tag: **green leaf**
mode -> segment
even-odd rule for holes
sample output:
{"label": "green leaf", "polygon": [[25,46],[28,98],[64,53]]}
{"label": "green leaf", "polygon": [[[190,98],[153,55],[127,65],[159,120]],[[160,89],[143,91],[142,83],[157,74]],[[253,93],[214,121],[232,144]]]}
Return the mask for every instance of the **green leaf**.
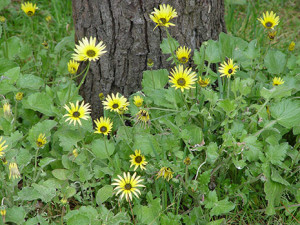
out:
{"label": "green leaf", "polygon": [[255,40],[257,39],[253,40],[249,43],[247,51],[245,52],[248,58],[253,60],[257,58],[260,54],[260,49],[257,43],[257,40]]}
{"label": "green leaf", "polygon": [[0,11],[10,4],[12,2],[9,0],[1,0],[0,3]]}
{"label": "green leaf", "polygon": [[108,198],[112,197],[113,193],[113,187],[110,185],[105,185],[105,186],[98,190],[96,197],[96,201],[98,205],[100,205],[106,201],[107,201]]}
{"label": "green leaf", "polygon": [[287,58],[286,60],[286,55],[280,51],[271,49],[271,50],[268,51],[264,59],[264,64],[267,68],[269,73],[274,74],[279,74],[283,72],[286,64]]}
{"label": "green leaf", "polygon": [[207,46],[205,50],[205,60],[206,60],[211,63],[216,63],[221,61],[219,51],[219,47],[218,42],[212,40],[208,40],[210,41],[207,41]]}
{"label": "green leaf", "polygon": [[219,47],[221,56],[222,57],[220,58],[224,60],[227,56],[227,58],[232,58],[233,51],[235,47],[234,44],[234,39],[232,35],[226,34],[222,32],[221,32],[219,36]]}
{"label": "green leaf", "polygon": [[36,217],[28,219],[25,224],[26,225],[37,225],[35,224],[44,225],[48,225],[49,223],[45,220],[47,219],[44,219],[41,215],[37,215]]}
{"label": "green leaf", "polygon": [[217,144],[214,142],[210,142],[210,143],[207,148],[206,152],[207,156],[207,161],[209,164],[213,164],[218,158],[219,157],[218,148]]}
{"label": "green leaf", "polygon": [[19,196],[20,200],[25,201],[32,201],[40,198],[40,193],[32,187],[23,187],[18,193],[18,198]]}
{"label": "green leaf", "polygon": [[39,197],[42,201],[46,203],[51,201],[56,195],[56,189],[53,187],[48,187],[43,185],[37,184],[33,183],[35,184],[32,184],[32,185],[37,192],[39,193],[40,197]]}
{"label": "green leaf", "polygon": [[161,70],[148,70],[143,72],[143,76],[142,85],[143,89],[146,89],[146,91],[149,91],[153,89],[162,89],[167,83],[169,78],[168,77],[169,73],[168,70],[164,69],[159,69]]}
{"label": "green leaf", "polygon": [[12,208],[8,208],[7,211],[6,218],[6,222],[11,222],[15,223],[19,225],[24,224],[24,220],[26,215],[26,212],[24,208],[22,207],[13,206]]}
{"label": "green leaf", "polygon": [[204,203],[205,203],[205,208],[206,208],[210,209],[214,207],[215,203],[219,202],[218,201],[218,198],[215,190],[214,191],[210,191]]}
{"label": "green leaf", "polygon": [[225,219],[223,218],[221,219],[217,219],[219,220],[212,221],[206,224],[209,225],[218,225],[225,224],[223,223]]}
{"label": "green leaf", "polygon": [[4,81],[0,81],[0,94],[2,95],[6,95],[7,93],[14,92],[18,91],[18,89],[11,84],[5,80]]}
{"label": "green leaf", "polygon": [[0,58],[0,73],[1,75],[7,71],[13,68],[18,67],[18,64],[14,62],[8,60],[4,58]]}
{"label": "green leaf", "polygon": [[280,145],[276,145],[268,146],[266,153],[267,160],[271,162],[274,165],[278,165],[280,166],[286,155],[286,153],[289,147],[288,143],[281,143]]}
{"label": "green leaf", "polygon": [[287,186],[291,185],[288,183],[290,182],[288,182],[284,179],[282,177],[278,171],[273,167],[272,167],[271,171],[272,171],[271,175],[271,179],[272,181],[280,183]]}
{"label": "green leaf", "polygon": [[9,84],[13,84],[19,79],[20,73],[20,67],[15,67],[11,69],[10,69],[4,73],[5,80],[7,77],[7,81]]}
{"label": "green leaf", "polygon": [[88,216],[82,214],[78,214],[71,217],[71,218],[67,220],[67,225],[79,225],[77,224],[84,225],[88,225],[90,224],[90,220]]}
{"label": "green leaf", "polygon": [[55,114],[53,111],[54,106],[53,105],[53,101],[51,97],[45,93],[43,92],[37,92],[39,93],[30,94],[32,95],[28,96],[28,99],[25,99],[22,101],[24,109],[25,108],[30,109],[41,112],[42,113],[48,116],[54,116]]}
{"label": "green leaf", "polygon": [[31,74],[27,74],[22,76],[21,76],[18,82],[17,83],[18,87],[24,89],[37,90],[44,85],[44,80],[41,78],[37,76],[35,76]]}
{"label": "green leaf", "polygon": [[243,141],[246,145],[248,149],[245,152],[244,150],[244,155],[248,161],[256,161],[260,158],[258,157],[263,154],[261,151],[262,147],[263,147],[262,143],[260,143],[257,139],[257,137],[253,136],[247,136]]}
{"label": "green leaf", "polygon": [[61,180],[68,180],[68,177],[70,172],[68,170],[64,169],[56,169],[52,171],[53,176],[58,179]]}
{"label": "green leaf", "polygon": [[226,199],[219,201],[215,203],[214,204],[213,208],[211,209],[210,214],[211,218],[213,216],[217,216],[225,214],[229,212],[235,208],[235,204],[231,202],[230,202]]}
{"label": "green leaf", "polygon": [[289,99],[285,99],[281,101],[273,104],[272,104],[270,108],[271,115],[276,119],[279,124],[289,129],[293,128],[292,127],[300,124],[300,101],[293,100]]}
{"label": "green leaf", "polygon": [[228,117],[229,116],[230,116],[232,112],[234,112],[237,106],[234,100],[230,101],[229,99],[225,99],[223,100],[222,100],[218,102],[218,106],[222,108],[224,110]]}
{"label": "green leaf", "polygon": [[266,194],[266,197],[265,197],[268,202],[268,207],[267,205],[266,211],[267,215],[273,215],[275,214],[275,210],[274,206],[276,206],[279,202],[283,189],[284,191],[284,187],[282,184],[269,180],[265,182],[264,186],[264,190]]}
{"label": "green leaf", "polygon": [[22,148],[20,149],[19,149],[16,159],[18,164],[20,167],[24,167],[28,165],[31,161],[32,157],[33,159],[33,155],[28,149],[24,149]]}
{"label": "green leaf", "polygon": [[204,138],[203,137],[203,133],[201,128],[193,124],[190,124],[183,127],[182,128],[182,134],[186,133],[188,135],[182,136],[183,139],[186,143],[190,143],[192,145],[201,144]]}
{"label": "green leaf", "polygon": [[163,54],[170,54],[176,50],[179,46],[179,44],[177,40],[173,38],[169,38],[170,44],[168,43],[168,39],[166,38],[165,37],[160,45],[160,49],[161,48]]}
{"label": "green leaf", "polygon": [[[97,139],[92,142],[92,150],[95,155],[98,159],[106,159],[113,154],[115,150],[115,146],[114,143],[110,142],[111,141],[106,140],[106,144],[105,146],[105,141],[102,139]],[[104,138],[106,138],[105,136]]]}
{"label": "green leaf", "polygon": [[39,163],[39,165],[42,169],[43,168],[53,162],[57,160],[56,159],[48,157],[41,159]]}
{"label": "green leaf", "polygon": [[154,225],[159,224],[158,222],[159,217],[157,216],[160,215],[161,210],[160,199],[158,198],[149,202],[148,206],[146,206],[136,205],[133,210],[135,215],[137,216],[139,223],[148,224],[150,223]]}
{"label": "green leaf", "polygon": [[[20,38],[19,38],[15,36],[14,36],[12,37],[11,37],[7,39],[8,51],[8,55],[9,59],[13,59],[15,56],[19,54],[21,46],[20,42],[21,42]],[[4,43],[2,43],[2,46],[4,46]]]}
{"label": "green leaf", "polygon": [[[78,142],[84,138],[84,134],[79,132],[77,131],[79,130],[71,130],[67,127],[62,127],[62,128],[58,130],[55,134],[58,138],[60,142],[60,146],[62,147],[64,151],[68,151],[73,150],[74,146],[76,146]],[[70,126],[72,126],[71,124]]]}

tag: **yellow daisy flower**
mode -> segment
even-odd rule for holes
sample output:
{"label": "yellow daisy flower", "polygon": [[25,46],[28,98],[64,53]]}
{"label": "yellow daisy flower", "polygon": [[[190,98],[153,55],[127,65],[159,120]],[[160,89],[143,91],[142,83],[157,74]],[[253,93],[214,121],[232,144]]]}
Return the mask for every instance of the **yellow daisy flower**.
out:
{"label": "yellow daisy flower", "polygon": [[284,83],[284,80],[282,78],[278,77],[274,77],[273,80],[273,86],[278,86]]}
{"label": "yellow daisy flower", "polygon": [[144,167],[147,163],[144,155],[141,155],[141,151],[139,150],[135,150],[135,154],[130,155],[131,161],[130,159],[131,164],[130,169],[133,166],[135,166],[134,171],[140,166],[141,170],[146,170],[146,168]]}
{"label": "yellow daisy flower", "polygon": [[66,122],[70,120],[70,125],[73,121],[75,127],[77,121],[80,125],[82,125],[80,119],[82,119],[86,120],[90,117],[87,116],[90,114],[91,108],[90,110],[90,106],[87,102],[87,104],[84,104],[84,101],[82,102],[80,106],[79,105],[79,101],[77,101],[75,106],[73,103],[69,103],[71,107],[69,108],[66,104],[64,107],[68,112],[68,114],[66,114],[62,117],[67,117],[65,116],[69,117],[65,120]]}
{"label": "yellow daisy flower", "polygon": [[1,142],[3,138],[4,137],[0,137],[0,156],[1,158],[4,154],[3,150],[4,150],[9,146],[5,145],[3,145],[7,142],[4,140],[1,144]]}
{"label": "yellow daisy flower", "polygon": [[78,63],[74,60],[70,60],[68,63],[68,70],[71,75],[72,73],[72,75],[77,73],[78,68],[80,64]]}
{"label": "yellow daisy flower", "polygon": [[228,63],[225,62],[225,60],[219,69],[219,72],[222,74],[219,76],[223,77],[221,76],[227,76],[228,79],[229,77],[230,79],[231,75],[235,74],[236,70],[236,69],[240,68],[234,64],[232,59],[228,58]]}
{"label": "yellow daisy flower", "polygon": [[38,148],[43,148],[44,146],[47,142],[47,140],[45,134],[40,133],[37,140],[36,139],[36,144]]}
{"label": "yellow daisy flower", "polygon": [[16,163],[10,163],[9,166],[9,179],[13,178],[14,179],[22,177],[20,175],[20,173],[18,167]]}
{"label": "yellow daisy flower", "polygon": [[201,87],[205,87],[209,85],[210,81],[210,78],[208,78],[202,79],[200,76],[198,82],[198,83]]}
{"label": "yellow daisy flower", "polygon": [[137,113],[135,118],[137,122],[135,123],[144,123],[145,127],[146,125],[150,125],[150,117],[148,111],[147,111],[143,109],[141,109],[141,111],[140,109],[138,113]]}
{"label": "yellow daisy flower", "polygon": [[84,61],[88,60],[91,61],[95,61],[99,59],[103,54],[107,52],[108,51],[104,51],[104,50],[106,47],[101,40],[96,46],[96,38],[90,37],[90,40],[86,37],[81,40],[83,41],[79,41],[79,45],[76,45],[76,47],[74,50],[76,53],[73,54],[72,58],[77,61]]}
{"label": "yellow daisy flower", "polygon": [[120,114],[125,111],[128,110],[129,103],[127,102],[127,98],[123,97],[124,96],[119,96],[119,93],[115,94],[117,95],[112,94],[111,96],[109,95],[108,94],[104,102],[103,100],[102,103],[104,105],[104,109],[111,110],[109,111],[114,111],[120,113]]}
{"label": "yellow daisy flower", "polygon": [[269,40],[272,40],[270,41],[274,40],[277,33],[277,31],[273,29],[272,30],[268,32],[268,36]]}
{"label": "yellow daisy flower", "polygon": [[133,101],[134,99],[134,103],[137,107],[141,107],[143,104],[143,98],[138,95],[136,96],[134,96]]}
{"label": "yellow daisy flower", "polygon": [[263,18],[258,18],[258,19],[262,24],[265,28],[269,29],[273,28],[277,25],[279,24],[279,16],[276,17],[276,13],[272,13],[274,12],[272,10],[269,14],[268,10],[265,15],[265,13],[263,13]]}
{"label": "yellow daisy flower", "polygon": [[26,14],[26,15],[31,17],[32,16],[35,14],[36,9],[38,9],[38,6],[37,8],[35,3],[33,6],[33,4],[29,2],[26,2],[21,4],[21,8]]}
{"label": "yellow daisy flower", "polygon": [[190,57],[190,55],[191,49],[185,47],[185,46],[183,47],[181,46],[177,49],[176,54],[176,55],[180,63],[184,64],[187,63]]}
{"label": "yellow daisy flower", "polygon": [[48,43],[45,41],[41,44],[43,45],[45,49],[48,49],[49,47]]}
{"label": "yellow daisy flower", "polygon": [[288,49],[289,51],[293,51],[295,48],[295,43],[296,42],[292,41],[289,46]]}
{"label": "yellow daisy flower", "polygon": [[134,175],[132,177],[128,171],[127,175],[124,171],[122,178],[119,174],[118,177],[120,179],[114,179],[115,183],[112,183],[112,185],[117,186],[114,190],[117,190],[116,196],[117,195],[122,192],[121,196],[121,200],[125,195],[125,199],[128,201],[131,200],[132,202],[132,194],[134,194],[138,199],[139,197],[138,193],[139,194],[141,194],[140,189],[139,191],[138,187],[145,187],[144,185],[140,184],[139,183],[143,181],[143,179],[139,179],[140,177],[141,176],[136,177],[136,173],[132,174]]}
{"label": "yellow daisy flower", "polygon": [[158,173],[157,172],[157,176],[156,180],[157,179],[160,177],[162,177],[168,181],[173,177],[174,172],[172,172],[171,168],[167,167],[162,167]]}
{"label": "yellow daisy flower", "polygon": [[163,4],[159,6],[159,9],[154,8],[154,12],[153,12],[149,15],[150,19],[156,23],[157,24],[155,28],[154,29],[159,26],[163,26],[167,27],[171,26],[175,26],[175,24],[168,22],[172,19],[176,17],[177,17],[177,13],[168,3],[167,5]]}
{"label": "yellow daisy flower", "polygon": [[111,122],[109,118],[105,118],[101,117],[99,121],[99,119],[93,121],[96,123],[96,131],[93,133],[98,133],[102,134],[107,135],[110,133],[112,128],[113,122]]}
{"label": "yellow daisy flower", "polygon": [[196,79],[197,80],[195,72],[192,72],[192,68],[186,68],[184,69],[183,65],[179,65],[178,68],[176,67],[170,72],[172,76],[169,76],[170,79],[169,82],[174,84],[171,86],[176,88],[175,89],[181,88],[182,93],[185,89],[196,88],[191,85],[195,84]]}

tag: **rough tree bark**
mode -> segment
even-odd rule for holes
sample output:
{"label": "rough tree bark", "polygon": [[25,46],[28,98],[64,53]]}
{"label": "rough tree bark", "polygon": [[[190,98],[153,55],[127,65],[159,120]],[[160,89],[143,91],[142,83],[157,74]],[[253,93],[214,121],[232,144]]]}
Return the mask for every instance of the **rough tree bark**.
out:
{"label": "rough tree bark", "polygon": [[199,48],[202,42],[211,39],[217,39],[220,32],[226,32],[224,20],[224,0],[167,0],[163,1],[159,0],[73,0],[73,16],[75,28],[76,40],[79,40],[84,37],[97,37],[97,40],[103,40],[107,47],[107,53],[101,57],[99,61],[91,63],[90,70],[85,82],[80,91],[85,100],[93,105],[92,118],[98,117],[102,113],[102,108],[100,100],[98,96],[101,92],[105,94],[119,92],[127,96],[140,89],[141,87],[142,72],[147,69],[147,59],[150,58],[154,60],[154,69],[167,67],[166,56],[161,55],[160,44],[166,36],[164,30],[159,27],[154,30],[155,24],[149,17],[154,8],[158,8],[160,3],[169,4],[176,9],[178,16],[170,21],[177,25],[169,29],[171,35],[177,39],[179,43],[193,49]]}

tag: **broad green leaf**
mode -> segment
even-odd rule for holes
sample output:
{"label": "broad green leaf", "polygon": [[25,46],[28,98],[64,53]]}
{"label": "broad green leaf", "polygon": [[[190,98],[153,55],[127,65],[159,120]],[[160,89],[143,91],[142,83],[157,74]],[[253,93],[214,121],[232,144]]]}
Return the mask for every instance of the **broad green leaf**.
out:
{"label": "broad green leaf", "polygon": [[273,89],[267,89],[264,87],[260,90],[261,96],[265,98],[266,99],[272,99],[270,98],[278,99],[282,99],[280,98],[291,96],[291,88],[286,87],[285,85],[280,85],[282,86],[278,86],[271,88]]}
{"label": "broad green leaf", "polygon": [[26,215],[26,211],[25,210],[22,206],[18,207],[17,206],[13,206],[13,207],[7,209],[6,220],[6,222],[12,222],[17,224],[20,225],[24,224],[24,220]]}
{"label": "broad green leaf", "polygon": [[6,95],[7,93],[14,92],[18,91],[18,89],[11,84],[7,83],[9,82],[4,81],[0,81],[0,94],[2,95]]}
{"label": "broad green leaf", "polygon": [[23,103],[23,107],[27,109],[31,109],[37,111],[38,111],[48,116],[54,116],[55,114],[52,109],[54,108],[52,99],[50,96],[43,92],[36,92],[38,93],[34,93],[28,96],[28,98],[23,100],[22,103]]}
{"label": "broad green leaf", "polygon": [[225,112],[228,115],[226,116],[230,116],[233,111],[235,110],[237,106],[234,100],[230,101],[229,99],[226,99],[219,101],[218,106],[222,108]]}
{"label": "broad green leaf", "polygon": [[159,223],[158,219],[159,219],[158,215],[161,213],[161,209],[160,200],[158,197],[157,199],[155,199],[150,202],[149,202],[148,206],[146,206],[136,205],[133,210],[135,215],[137,216],[138,220],[139,221],[144,224],[148,224],[150,223],[154,225],[160,224]]}
{"label": "broad green leaf", "polygon": [[49,224],[42,216],[38,214],[36,217],[28,219],[25,224],[26,225],[38,225],[36,224],[41,225],[47,225]]}
{"label": "broad green leaf", "polygon": [[288,183],[290,182],[288,182],[283,178],[282,177],[278,171],[273,167],[272,166],[271,173],[271,179],[272,181],[280,183],[287,186],[291,185]]}
{"label": "broad green leaf", "polygon": [[17,86],[20,88],[24,89],[37,90],[44,85],[44,80],[41,78],[37,76],[35,76],[31,74],[26,74],[22,76],[21,76],[17,83]]}
{"label": "broad green leaf", "polygon": [[18,67],[18,64],[14,62],[8,60],[4,58],[0,58],[0,73],[1,75],[7,71],[13,68]]}
{"label": "broad green leaf", "polygon": [[182,133],[186,132],[187,134],[187,136],[182,136],[183,140],[187,143],[190,143],[192,145],[201,144],[203,140],[203,133],[201,128],[193,124],[190,124],[183,127],[182,128]]}
{"label": "broad green leaf", "polygon": [[48,157],[41,159],[39,163],[39,165],[42,169],[43,168],[53,162],[57,160],[57,159],[52,158]]}
{"label": "broad green leaf", "polygon": [[[63,128],[58,130],[55,134],[58,137],[60,144],[64,151],[69,151],[73,150],[74,146],[76,146],[78,142],[84,138],[84,134],[79,132],[77,131],[79,130],[71,130],[65,127]],[[74,125],[69,125],[72,126]]]}
{"label": "broad green leaf", "polygon": [[231,202],[230,202],[226,199],[219,201],[215,203],[214,204],[213,208],[211,209],[210,214],[211,218],[213,216],[217,216],[225,214],[229,212],[235,208],[235,204]]}
{"label": "broad green leaf", "polygon": [[263,146],[257,139],[257,137],[253,136],[248,136],[242,141],[246,143],[247,149],[248,150],[244,151],[244,155],[248,161],[255,161],[259,159],[259,156],[263,154],[261,150]]}
{"label": "broad green leaf", "polygon": [[218,148],[217,144],[215,142],[211,142],[208,146],[206,151],[207,157],[207,161],[209,164],[213,164],[218,158],[219,157]]}
{"label": "broad green leaf", "polygon": [[286,155],[286,153],[289,147],[288,143],[284,142],[286,143],[281,143],[280,145],[276,145],[268,146],[266,153],[267,160],[271,162],[274,165],[278,165],[280,166]]}
{"label": "broad green leaf", "polygon": [[46,203],[51,201],[56,195],[56,189],[52,187],[48,187],[43,185],[37,184],[33,183],[35,184],[32,184],[32,185],[36,191],[40,194],[40,197],[39,197],[42,201]]}
{"label": "broad green leaf", "polygon": [[222,225],[223,224],[225,219],[223,218],[221,219],[220,219],[213,221],[210,222],[206,225]]}
{"label": "broad green leaf", "polygon": [[33,157],[33,152],[31,152],[27,149],[25,149],[21,148],[20,150],[19,148],[18,154],[16,158],[18,165],[18,166],[23,167],[27,166],[31,161],[31,160]]}
{"label": "broad green leaf", "polygon": [[100,205],[106,201],[107,201],[108,198],[112,197],[113,191],[113,187],[110,185],[105,185],[105,186],[98,190],[96,197],[96,201],[98,205]]}
{"label": "broad green leaf", "polygon": [[235,47],[234,44],[234,40],[233,36],[229,35],[230,34],[226,34],[222,32],[221,32],[219,36],[219,50],[221,55],[221,59],[224,60],[225,60],[227,56],[227,58],[232,58],[232,54]]}
{"label": "broad green leaf", "polygon": [[32,201],[40,198],[40,194],[35,188],[31,187],[23,187],[18,193],[18,198],[19,196],[20,200],[25,201]]}
{"label": "broad green leaf", "polygon": [[253,40],[249,43],[248,48],[245,53],[246,53],[246,56],[250,59],[254,60],[256,58],[260,55],[260,49],[257,43],[257,42],[256,38],[255,40]]}
{"label": "broad green leaf", "polygon": [[56,169],[52,171],[53,176],[58,179],[61,180],[68,180],[68,178],[70,171],[69,171],[65,169]]}
{"label": "broad green leaf", "polygon": [[67,225],[79,225],[77,224],[84,225],[88,225],[90,224],[90,220],[88,216],[82,214],[78,214],[73,216],[67,220]]}
{"label": "broad green leaf", "polygon": [[166,38],[165,37],[160,45],[160,49],[161,48],[163,54],[170,54],[176,50],[179,46],[179,45],[178,41],[173,38],[170,38],[168,43],[168,39]]}
{"label": "broad green leaf", "polygon": [[269,73],[274,74],[281,74],[284,70],[286,64],[287,58],[286,60],[286,55],[280,51],[271,49],[271,50],[268,51],[264,59],[264,64],[267,68]]}
{"label": "broad green leaf", "polygon": [[11,2],[11,0],[1,0],[0,3],[0,11],[10,4]]}
{"label": "broad green leaf", "polygon": [[73,35],[65,37],[55,46],[54,51],[57,55],[60,51],[64,51],[67,49],[65,48],[73,49],[74,47],[74,36]]}
{"label": "broad green leaf", "polygon": [[20,67],[15,67],[11,69],[10,69],[4,73],[5,80],[6,79],[7,79],[7,83],[12,84],[13,84],[19,79],[20,73]]}
{"label": "broad green leaf", "polygon": [[[8,48],[8,55],[9,59],[13,59],[15,56],[19,54],[21,46],[20,42],[21,42],[20,38],[19,38],[15,36],[8,38],[7,42]],[[4,43],[2,43],[2,46],[4,46]]]}
{"label": "broad green leaf", "polygon": [[279,124],[289,129],[293,128],[292,127],[300,124],[300,101],[288,99],[285,99],[281,101],[273,104],[272,104],[270,108],[271,115],[276,119]]}
{"label": "broad green leaf", "polygon": [[216,191],[214,190],[215,191],[210,191],[204,203],[205,203],[205,208],[206,208],[210,209],[214,207],[215,203],[219,202],[218,201],[218,199]]}
{"label": "broad green leaf", "polygon": [[167,84],[169,77],[168,79],[169,72],[165,69],[161,69],[159,70],[147,70],[143,72],[143,78],[142,83],[143,89],[149,90],[149,91],[153,89],[162,89]]}
{"label": "broad green leaf", "polygon": [[267,205],[266,211],[267,215],[274,215],[275,213],[275,208],[274,208],[279,202],[282,192],[284,189],[284,185],[283,185],[279,183],[269,180],[265,182],[264,186],[264,190],[266,194],[266,197],[265,197],[268,202],[268,207]]}
{"label": "broad green leaf", "polygon": [[[115,144],[110,141],[106,140],[106,144],[105,145],[105,140],[101,139],[97,139],[92,142],[92,150],[95,155],[98,159],[106,159],[114,153],[115,149]],[[106,138],[105,136],[104,138]]]}
{"label": "broad green leaf", "polygon": [[205,60],[206,60],[211,63],[216,63],[221,61],[220,55],[219,52],[219,47],[218,42],[212,40],[208,40],[210,41],[207,41],[207,45],[205,51]]}

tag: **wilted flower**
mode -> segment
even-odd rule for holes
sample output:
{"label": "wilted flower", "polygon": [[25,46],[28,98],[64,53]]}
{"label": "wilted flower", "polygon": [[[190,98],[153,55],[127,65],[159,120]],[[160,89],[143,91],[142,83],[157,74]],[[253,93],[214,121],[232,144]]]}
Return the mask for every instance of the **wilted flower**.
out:
{"label": "wilted flower", "polygon": [[50,22],[52,19],[51,15],[49,15],[45,17],[45,20],[48,22]]}
{"label": "wilted flower", "polygon": [[18,101],[21,101],[22,100],[24,95],[23,92],[19,92],[15,95],[15,99]]}
{"label": "wilted flower", "polygon": [[10,163],[9,166],[9,179],[13,178],[14,179],[22,177],[20,175],[20,173],[18,167],[16,163]]}
{"label": "wilted flower", "polygon": [[160,177],[162,177],[168,181],[173,177],[174,172],[172,172],[171,168],[167,167],[162,167],[158,173],[157,172],[157,176],[156,180],[157,179]]}
{"label": "wilted flower", "polygon": [[4,137],[0,137],[0,156],[1,158],[4,154],[4,152],[3,151],[9,146],[5,145],[6,141],[5,139],[1,144],[1,142],[3,138]]}
{"label": "wilted flower", "polygon": [[289,51],[293,51],[295,48],[295,43],[296,42],[292,41],[289,46],[288,49]]}
{"label": "wilted flower", "polygon": [[187,156],[184,160],[184,164],[186,165],[190,165],[191,163],[191,159],[188,157]]}
{"label": "wilted flower", "polygon": [[68,70],[71,75],[72,73],[72,75],[77,73],[78,68],[80,64],[74,60],[70,60],[68,63]]}
{"label": "wilted flower", "polygon": [[136,118],[137,123],[144,123],[145,126],[150,124],[150,117],[148,111],[147,111],[143,109],[142,109],[137,113],[135,118]]}
{"label": "wilted flower", "polygon": [[276,36],[277,32],[276,30],[272,30],[268,32],[268,37],[271,41],[274,40],[275,36]]}
{"label": "wilted flower", "polygon": [[149,58],[147,61],[147,63],[148,67],[152,68],[154,64],[154,61],[153,60]]}
{"label": "wilted flower", "polygon": [[7,102],[5,102],[3,106],[3,112],[5,116],[9,117],[11,114],[11,105]]}
{"label": "wilted flower", "polygon": [[208,78],[202,79],[200,76],[198,82],[198,83],[201,87],[205,87],[209,85],[208,84],[210,83],[210,78]]}

